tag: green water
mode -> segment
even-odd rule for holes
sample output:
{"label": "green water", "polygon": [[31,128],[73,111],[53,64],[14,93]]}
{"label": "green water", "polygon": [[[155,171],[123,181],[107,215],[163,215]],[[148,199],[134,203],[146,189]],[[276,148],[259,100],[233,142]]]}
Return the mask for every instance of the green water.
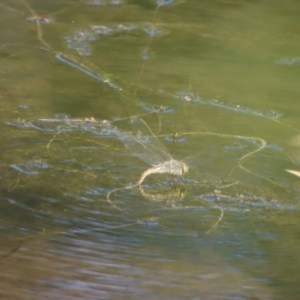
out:
{"label": "green water", "polygon": [[[298,81],[300,64],[299,41],[299,4],[292,1],[119,1],[50,1],[0,0],[0,75],[1,172],[0,177],[1,258],[2,270],[0,294],[3,299],[271,299],[299,299],[299,179],[285,170],[299,170]],[[139,115],[173,156],[189,165],[189,172],[182,178],[174,179],[167,174],[154,174],[146,177],[141,189],[131,187],[150,166],[133,155],[118,139],[124,130],[131,131],[130,116]]]}

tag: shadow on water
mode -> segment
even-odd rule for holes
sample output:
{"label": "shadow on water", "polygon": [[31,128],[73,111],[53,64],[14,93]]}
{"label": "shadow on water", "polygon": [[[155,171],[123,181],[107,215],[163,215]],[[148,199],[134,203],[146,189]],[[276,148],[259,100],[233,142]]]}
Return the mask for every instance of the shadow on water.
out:
{"label": "shadow on water", "polygon": [[[298,170],[298,148],[289,143],[298,133],[298,104],[299,41],[297,5],[291,1],[275,4],[271,11],[267,2],[231,1],[191,1],[169,0],[135,1],[110,0],[54,1],[43,3],[39,1],[11,0],[0,5],[0,22],[3,29],[0,46],[1,75],[0,89],[2,140],[0,187],[1,247],[0,251],[2,270],[0,294],[5,299],[221,299],[298,299],[299,291],[298,259],[299,179],[284,170]],[[149,165],[139,160],[134,142],[126,149],[123,137],[132,138],[132,129],[129,120],[133,116],[141,117],[152,131],[152,145],[163,144],[171,157],[188,165],[190,171],[177,179],[167,174],[149,174],[139,186],[134,185]],[[147,149],[147,141],[140,144]]]}

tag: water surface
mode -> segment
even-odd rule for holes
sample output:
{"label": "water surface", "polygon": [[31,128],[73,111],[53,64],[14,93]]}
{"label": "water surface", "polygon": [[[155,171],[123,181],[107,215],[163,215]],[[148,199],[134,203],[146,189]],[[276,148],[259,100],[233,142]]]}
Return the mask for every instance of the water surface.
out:
{"label": "water surface", "polygon": [[[85,1],[60,1],[9,0],[0,2],[1,42],[0,51],[1,150],[1,251],[2,259],[1,296],[6,299],[241,299],[299,299],[299,179],[284,170],[299,170],[298,128],[299,28],[299,5],[293,1],[278,2],[262,1],[117,1],[113,0]],[[191,167],[185,179],[156,174],[147,177],[141,189],[129,188],[149,166],[132,155],[117,138],[124,131],[132,131],[129,120],[132,115],[141,116],[175,159],[183,160]]]}

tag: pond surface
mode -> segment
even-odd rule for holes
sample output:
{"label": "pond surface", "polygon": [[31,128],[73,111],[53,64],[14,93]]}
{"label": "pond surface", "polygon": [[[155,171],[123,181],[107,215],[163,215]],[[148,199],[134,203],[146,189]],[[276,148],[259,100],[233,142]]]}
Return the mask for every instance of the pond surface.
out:
{"label": "pond surface", "polygon": [[[294,1],[281,1],[117,0],[43,0],[8,0],[0,2],[0,48],[1,154],[0,163],[1,269],[0,294],[3,299],[287,299],[298,299],[300,294],[299,257],[300,179],[285,170],[299,171],[299,146],[300,4]],[[174,178],[168,174],[154,174],[147,176],[140,187],[133,186],[149,165],[134,155],[134,147],[127,149],[122,137],[128,137],[135,128],[131,128],[130,119],[133,115],[143,119],[157,145],[163,144],[172,157],[187,164],[190,171],[182,177]],[[146,137],[141,143],[145,149],[149,148]]]}

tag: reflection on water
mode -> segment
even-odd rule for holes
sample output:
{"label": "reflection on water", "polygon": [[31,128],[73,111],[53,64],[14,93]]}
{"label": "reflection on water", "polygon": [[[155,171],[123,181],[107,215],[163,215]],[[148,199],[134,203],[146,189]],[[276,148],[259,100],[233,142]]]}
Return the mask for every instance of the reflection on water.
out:
{"label": "reflection on water", "polygon": [[[10,0],[0,5],[1,43],[0,47],[1,75],[0,89],[1,115],[1,172],[0,176],[1,258],[2,270],[0,294],[3,299],[269,299],[298,299],[299,291],[299,215],[299,178],[285,171],[298,169],[298,160],[290,140],[298,134],[298,114],[299,12],[300,6],[291,1],[274,4],[271,10],[268,2],[226,1],[130,1],[110,0],[88,1],[62,1]],[[183,179],[155,173],[146,177],[141,188],[132,185],[149,166],[134,157],[137,145],[127,148],[118,139],[131,136],[130,117],[136,115],[143,118],[168,153],[168,157],[182,160],[190,167]]]}

